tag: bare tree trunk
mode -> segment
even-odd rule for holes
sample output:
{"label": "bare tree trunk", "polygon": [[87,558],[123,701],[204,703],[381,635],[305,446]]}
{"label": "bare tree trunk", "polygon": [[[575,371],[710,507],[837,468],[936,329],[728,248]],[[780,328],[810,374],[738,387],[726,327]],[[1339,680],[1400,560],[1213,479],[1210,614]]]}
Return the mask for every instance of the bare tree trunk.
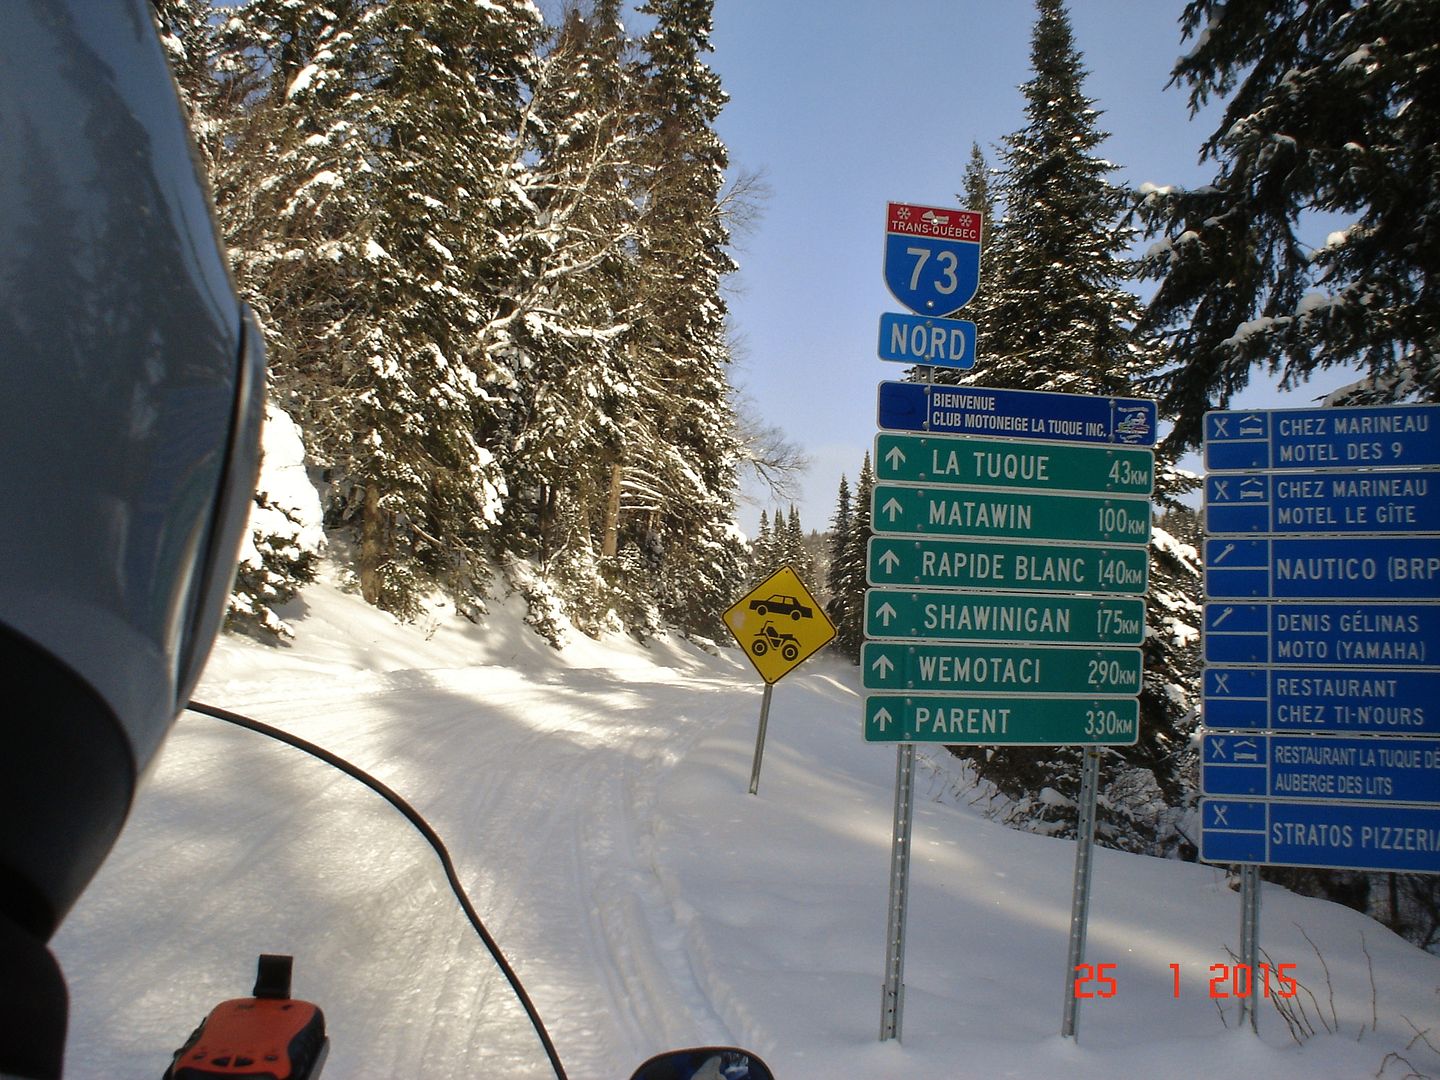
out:
{"label": "bare tree trunk", "polygon": [[609,493],[604,524],[604,530],[601,554],[603,558],[614,558],[618,549],[618,520],[620,509],[620,502],[622,467],[618,463],[612,466]]}
{"label": "bare tree trunk", "polygon": [[361,524],[361,540],[359,570],[362,597],[369,604],[378,605],[380,597],[379,565],[381,554],[381,527],[378,485],[372,480],[366,485]]}

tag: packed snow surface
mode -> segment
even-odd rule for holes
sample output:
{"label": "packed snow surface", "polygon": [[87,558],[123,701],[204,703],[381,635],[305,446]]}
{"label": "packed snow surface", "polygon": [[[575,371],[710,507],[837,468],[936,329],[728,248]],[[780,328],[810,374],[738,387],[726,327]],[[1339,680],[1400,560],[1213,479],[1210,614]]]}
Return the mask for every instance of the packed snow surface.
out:
{"label": "packed snow surface", "polygon": [[[1311,1080],[1440,1073],[1440,963],[1356,912],[1265,886],[1260,941],[1272,964],[1295,964],[1308,1036],[1297,1042],[1272,1000],[1262,1005],[1259,1037],[1239,1027],[1236,1001],[1211,997],[1212,966],[1234,963],[1240,902],[1222,869],[1098,851],[1086,959],[1114,979],[1114,996],[1082,1002],[1078,1041],[1060,1037],[1075,843],[1014,831],[986,818],[942,750],[922,750],[913,847],[902,1042],[878,1042],[896,751],[861,741],[857,668],[822,654],[776,685],[758,796],[747,794],[762,687],[740,653],[673,640],[593,642],[575,633],[558,653],[525,628],[518,599],[499,597],[480,626],[437,606],[420,624],[399,625],[330,579],[283,613],[297,637],[278,649],[231,636],[218,645],[197,698],[290,730],[352,760],[409,799],[445,838],[476,904],[533,995],[573,1080],[624,1079],[644,1057],[666,1048],[712,1042],[745,1044],[766,1058],[779,1079],[1038,1077]],[[178,722],[109,861],[55,939],[72,994],[69,1078],[158,1077],[203,1014],[222,999],[248,996],[259,952],[295,955],[295,994],[323,1006],[333,1042],[324,1078],[550,1076],[535,1036],[449,893],[437,860],[412,827],[374,793],[295,749],[190,713]]]}

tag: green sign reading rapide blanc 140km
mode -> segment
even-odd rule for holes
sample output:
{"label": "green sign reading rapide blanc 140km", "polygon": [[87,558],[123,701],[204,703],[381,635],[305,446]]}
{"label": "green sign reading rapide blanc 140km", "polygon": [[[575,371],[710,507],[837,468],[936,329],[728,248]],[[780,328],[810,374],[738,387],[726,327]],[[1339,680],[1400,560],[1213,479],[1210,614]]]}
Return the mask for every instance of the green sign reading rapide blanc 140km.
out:
{"label": "green sign reading rapide blanc 140km", "polygon": [[1147,591],[1149,563],[1148,550],[1137,547],[1083,547],[1070,545],[879,536],[869,539],[867,577],[869,585],[1043,591],[1065,590],[1086,593],[1142,595]]}

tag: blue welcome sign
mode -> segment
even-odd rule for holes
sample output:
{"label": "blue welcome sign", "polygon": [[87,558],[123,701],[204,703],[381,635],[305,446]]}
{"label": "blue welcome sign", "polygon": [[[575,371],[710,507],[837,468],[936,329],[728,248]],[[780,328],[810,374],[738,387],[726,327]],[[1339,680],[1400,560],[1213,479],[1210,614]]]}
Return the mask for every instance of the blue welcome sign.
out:
{"label": "blue welcome sign", "polygon": [[892,294],[905,306],[919,315],[943,317],[957,310],[974,297],[978,288],[981,241],[981,214],[969,210],[937,208],[901,203],[888,203],[884,265],[885,280]]}

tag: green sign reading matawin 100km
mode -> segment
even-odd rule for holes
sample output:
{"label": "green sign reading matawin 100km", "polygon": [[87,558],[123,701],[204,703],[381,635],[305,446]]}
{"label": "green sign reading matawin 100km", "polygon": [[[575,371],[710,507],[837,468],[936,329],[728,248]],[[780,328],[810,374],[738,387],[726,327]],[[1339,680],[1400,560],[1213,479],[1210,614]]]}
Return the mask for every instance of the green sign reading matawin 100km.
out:
{"label": "green sign reading matawin 100km", "polygon": [[981,490],[939,487],[920,488],[879,483],[873,489],[871,512],[872,529],[878,534],[915,534],[1073,541],[1071,542],[1147,545],[1150,537],[1150,500],[1146,498]]}
{"label": "green sign reading matawin 100km", "polygon": [[1061,445],[1044,442],[973,437],[880,433],[875,440],[874,472],[876,480],[928,484],[1147,495],[1153,490],[1154,456],[1150,449],[1101,446]]}

